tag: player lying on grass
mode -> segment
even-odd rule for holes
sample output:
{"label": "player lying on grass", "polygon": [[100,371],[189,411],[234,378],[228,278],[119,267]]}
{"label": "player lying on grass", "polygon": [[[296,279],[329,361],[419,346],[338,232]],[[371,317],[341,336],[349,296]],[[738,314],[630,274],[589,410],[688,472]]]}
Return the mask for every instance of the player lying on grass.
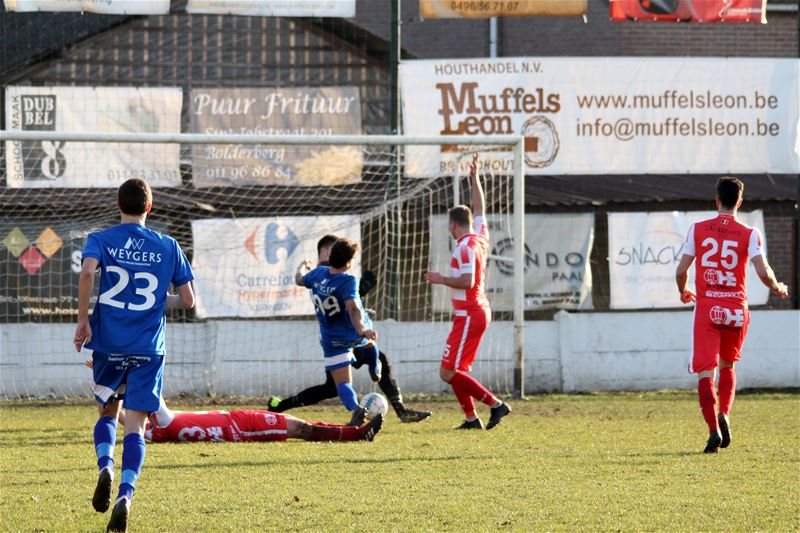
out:
{"label": "player lying on grass", "polygon": [[208,411],[173,411],[168,408],[162,399],[160,408],[151,417],[144,437],[154,442],[172,442],[195,441],[222,442],[284,441],[289,438],[294,438],[309,441],[372,441],[381,428],[383,416],[378,415],[362,426],[348,426],[306,421],[292,416],[260,410]]}
{"label": "player lying on grass", "polygon": [[[426,419],[431,415],[431,411],[419,411],[410,409],[405,406],[398,384],[392,375],[391,361],[384,352],[379,350],[379,359],[382,369],[378,385],[390,402],[400,420],[406,423],[416,422]],[[281,400],[276,397],[269,397],[268,408],[274,412],[282,412],[293,408],[315,404],[327,399],[335,398],[338,394],[337,386],[330,371],[326,370],[326,379],[325,383],[307,388],[290,397]],[[329,266],[329,260],[331,249],[338,238],[333,235],[325,235],[317,242],[318,258],[318,266]],[[357,369],[368,364],[374,353],[371,347],[360,346],[353,349],[355,360],[352,367]],[[376,280],[373,274],[365,272],[359,283],[358,290],[361,299],[374,288]],[[365,314],[365,320],[370,320],[369,314]]]}
{"label": "player lying on grass", "polygon": [[[261,410],[207,411],[174,411],[168,408],[162,396],[158,410],[151,414],[145,429],[144,437],[153,442],[173,442],[196,441],[225,442],[284,441],[290,437],[310,441],[352,441],[365,440],[372,441],[381,428],[383,416],[379,415],[362,426],[339,425],[307,421],[288,415]],[[121,423],[125,424],[125,411],[118,408],[117,417]],[[88,359],[85,363],[88,368],[93,368],[93,361]]]}
{"label": "player lying on grass", "polygon": [[[760,232],[736,220],[737,210],[741,206],[744,184],[734,177],[721,177],[716,184],[716,204],[719,216],[691,225],[683,249],[683,255],[676,269],[676,283],[682,303],[695,302],[692,353],[690,371],[698,374],[698,395],[702,414],[711,432],[703,453],[717,453],[719,447],[726,448],[731,444],[731,433],[729,416],[735,393],[736,379],[734,368],[741,355],[741,350],[750,322],[746,290],[746,269],[748,258],[752,261],[759,278],[773,293],[782,298],[788,297],[788,287],[777,280],[765,257]],[[696,294],[687,288],[689,268],[699,253],[700,259],[696,265],[695,278]],[[719,364],[719,410],[714,387],[716,368]]]}

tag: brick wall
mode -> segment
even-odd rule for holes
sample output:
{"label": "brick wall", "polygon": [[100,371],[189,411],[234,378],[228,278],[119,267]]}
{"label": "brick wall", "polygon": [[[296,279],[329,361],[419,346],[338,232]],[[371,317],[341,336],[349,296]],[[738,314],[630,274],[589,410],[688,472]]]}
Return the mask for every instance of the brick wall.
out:
{"label": "brick wall", "polygon": [[791,214],[775,214],[766,209],[764,220],[767,245],[767,258],[778,280],[789,285],[790,295],[788,299],[781,299],[774,295],[770,295],[769,306],[780,309],[790,309],[794,307],[793,303],[796,299],[798,288],[796,284],[797,250],[796,224],[794,218]]}

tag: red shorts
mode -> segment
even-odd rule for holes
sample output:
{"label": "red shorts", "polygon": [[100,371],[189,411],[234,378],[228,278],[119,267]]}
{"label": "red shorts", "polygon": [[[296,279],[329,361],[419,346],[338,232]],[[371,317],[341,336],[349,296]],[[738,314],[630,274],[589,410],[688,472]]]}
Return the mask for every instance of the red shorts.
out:
{"label": "red shorts", "polygon": [[741,356],[741,349],[746,335],[750,320],[750,316],[747,304],[709,299],[704,299],[696,301],[693,326],[693,346],[690,372],[698,373],[703,371],[712,370],[717,367],[719,358],[732,363],[738,361]]}
{"label": "red shorts", "polygon": [[253,410],[238,410],[230,413],[233,420],[237,427],[242,441],[285,441],[287,437],[287,425],[286,418],[281,414],[267,411]]}
{"label": "red shorts", "polygon": [[491,310],[487,308],[480,308],[467,311],[457,310],[451,331],[448,337],[442,358],[441,367],[450,370],[470,371],[482,338],[491,320]]}

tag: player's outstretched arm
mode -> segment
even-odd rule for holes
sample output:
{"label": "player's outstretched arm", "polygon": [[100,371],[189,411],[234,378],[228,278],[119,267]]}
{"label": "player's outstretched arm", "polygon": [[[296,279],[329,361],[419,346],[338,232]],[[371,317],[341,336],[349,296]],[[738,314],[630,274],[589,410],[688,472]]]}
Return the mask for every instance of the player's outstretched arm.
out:
{"label": "player's outstretched arm", "polygon": [[473,287],[475,282],[474,276],[474,272],[462,274],[461,276],[455,277],[451,277],[445,276],[437,272],[429,272],[431,271],[425,273],[425,277],[426,281],[432,284],[441,284],[456,289],[469,289]]}
{"label": "player's outstretched arm", "polygon": [[775,294],[782,298],[788,298],[788,288],[786,284],[777,281],[773,271],[762,254],[752,258],[753,265],[761,281]]}
{"label": "player's outstretched arm", "polygon": [[484,216],[485,210],[485,196],[478,172],[479,154],[474,154],[470,167],[470,178],[472,202],[472,209],[474,216]]}
{"label": "player's outstretched arm", "polygon": [[78,319],[74,339],[74,344],[76,351],[80,352],[83,345],[91,340],[92,334],[88,313],[90,297],[93,291],[95,271],[99,263],[97,259],[93,257],[86,257],[83,261],[79,279],[78,306]]}
{"label": "player's outstretched arm", "polygon": [[192,309],[195,305],[195,296],[191,282],[187,282],[187,283],[177,288],[177,294],[167,293],[167,306],[171,308],[186,309]]}
{"label": "player's outstretched arm", "polygon": [[304,260],[298,267],[295,274],[295,281],[296,285],[303,287],[306,285],[303,282],[303,276],[310,271],[312,267],[312,263],[308,260]]}
{"label": "player's outstretched arm", "polygon": [[696,298],[695,294],[687,288],[688,280],[688,272],[690,267],[694,260],[694,256],[685,254],[681,258],[681,259],[676,269],[676,280],[681,302],[686,303],[694,302]]}
{"label": "player's outstretched arm", "polygon": [[377,333],[371,329],[367,329],[363,321],[363,314],[360,306],[356,300],[350,299],[345,302],[346,309],[351,322],[359,336],[363,337],[370,340],[377,340]]}

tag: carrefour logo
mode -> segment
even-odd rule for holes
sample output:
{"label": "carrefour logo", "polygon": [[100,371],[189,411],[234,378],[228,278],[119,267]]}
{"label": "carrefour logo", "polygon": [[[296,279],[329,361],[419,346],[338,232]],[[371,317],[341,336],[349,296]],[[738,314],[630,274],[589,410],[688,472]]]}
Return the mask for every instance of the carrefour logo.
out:
{"label": "carrefour logo", "polygon": [[[274,265],[281,262],[279,251],[284,250],[284,260],[288,259],[299,245],[300,241],[288,226],[275,223],[270,223],[266,226],[264,238],[264,256],[268,264]],[[256,252],[255,239],[260,227],[256,227],[244,242],[245,248],[255,259],[259,259]]]}

